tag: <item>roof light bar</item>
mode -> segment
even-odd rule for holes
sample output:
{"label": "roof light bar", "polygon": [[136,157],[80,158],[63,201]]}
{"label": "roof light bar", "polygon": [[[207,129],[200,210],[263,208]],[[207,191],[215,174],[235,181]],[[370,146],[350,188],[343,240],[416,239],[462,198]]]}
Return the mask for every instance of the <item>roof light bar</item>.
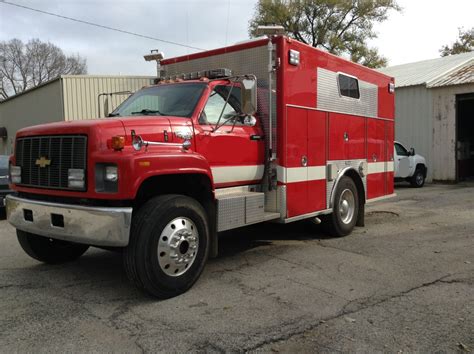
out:
{"label": "roof light bar", "polygon": [[209,70],[178,74],[178,75],[165,76],[160,78],[160,81],[168,81],[189,80],[197,80],[203,78],[214,79],[228,77],[232,77],[232,70],[225,68],[219,68],[217,69],[213,69]]}

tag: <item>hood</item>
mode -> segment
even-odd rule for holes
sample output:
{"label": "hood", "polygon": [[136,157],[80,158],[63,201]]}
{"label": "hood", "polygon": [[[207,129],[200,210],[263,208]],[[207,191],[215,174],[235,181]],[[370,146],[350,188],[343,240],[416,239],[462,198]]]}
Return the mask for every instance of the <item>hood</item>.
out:
{"label": "hood", "polygon": [[131,136],[132,130],[146,141],[161,142],[181,142],[184,140],[179,137],[183,134],[192,134],[192,121],[190,118],[157,116],[135,116],[131,117],[120,117],[71,121],[45,124],[29,127],[22,129],[17,132],[17,137],[29,136],[52,135],[88,135],[89,147],[95,150],[108,149],[107,145],[113,136],[125,136],[127,144],[131,144]]}
{"label": "hood", "polygon": [[86,120],[82,120],[61,122],[44,124],[25,128],[22,129],[17,132],[17,137],[49,135],[88,135],[89,147],[95,150],[103,149],[107,149],[107,139],[117,135],[124,135],[125,131],[123,123],[117,119],[88,119]]}

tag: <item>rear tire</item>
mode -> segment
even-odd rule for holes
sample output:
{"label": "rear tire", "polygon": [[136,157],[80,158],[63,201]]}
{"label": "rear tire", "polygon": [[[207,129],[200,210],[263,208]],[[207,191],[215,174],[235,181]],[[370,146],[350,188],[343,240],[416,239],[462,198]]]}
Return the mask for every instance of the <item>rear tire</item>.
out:
{"label": "rear tire", "polygon": [[182,195],[162,195],[154,198],[145,203],[133,217],[130,241],[123,254],[124,266],[127,276],[138,287],[155,297],[162,299],[173,297],[185,292],[196,282],[203,270],[208,257],[209,249],[209,230],[206,214],[200,203],[193,199]]}
{"label": "rear tire", "polygon": [[421,167],[420,169],[419,166],[415,171],[414,175],[411,177],[410,182],[412,186],[416,188],[422,188],[425,182],[425,177],[424,172]]}
{"label": "rear tire", "polygon": [[358,218],[359,209],[359,201],[357,188],[353,180],[349,177],[343,175],[337,186],[335,193],[334,204],[332,213],[323,217],[323,226],[326,232],[335,237],[345,236],[351,233],[355,226]]}
{"label": "rear tire", "polygon": [[61,240],[53,239],[22,231],[17,229],[17,237],[20,244],[24,251],[31,257],[39,261],[50,264],[59,264],[75,260],[84,254],[89,247],[88,245],[80,244]]}

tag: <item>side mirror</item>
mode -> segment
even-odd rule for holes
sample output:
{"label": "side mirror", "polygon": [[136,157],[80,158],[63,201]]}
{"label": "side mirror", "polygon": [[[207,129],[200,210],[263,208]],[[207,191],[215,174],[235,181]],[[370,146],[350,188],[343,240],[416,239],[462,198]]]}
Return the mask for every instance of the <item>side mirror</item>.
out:
{"label": "side mirror", "polygon": [[257,109],[257,91],[256,87],[257,87],[255,78],[244,78],[241,83],[241,105],[242,113],[248,116],[251,116],[256,113]]}
{"label": "side mirror", "polygon": [[412,146],[412,148],[410,148],[409,153],[410,156],[414,156],[415,154],[415,150]]}
{"label": "side mirror", "polygon": [[253,116],[246,116],[243,121],[243,123],[245,126],[249,126],[252,127],[256,125],[256,118]]}

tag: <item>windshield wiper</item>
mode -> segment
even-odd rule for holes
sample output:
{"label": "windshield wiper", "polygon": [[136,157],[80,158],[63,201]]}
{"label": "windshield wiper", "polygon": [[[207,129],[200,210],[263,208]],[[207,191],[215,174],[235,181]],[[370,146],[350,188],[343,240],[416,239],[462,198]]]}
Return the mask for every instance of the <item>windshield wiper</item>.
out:
{"label": "windshield wiper", "polygon": [[120,116],[120,114],[118,113],[110,113],[106,116],[109,117],[113,117]]}
{"label": "windshield wiper", "polygon": [[131,114],[141,114],[145,115],[152,114],[157,114],[162,116],[165,115],[158,110],[142,109],[141,111],[131,112]]}

